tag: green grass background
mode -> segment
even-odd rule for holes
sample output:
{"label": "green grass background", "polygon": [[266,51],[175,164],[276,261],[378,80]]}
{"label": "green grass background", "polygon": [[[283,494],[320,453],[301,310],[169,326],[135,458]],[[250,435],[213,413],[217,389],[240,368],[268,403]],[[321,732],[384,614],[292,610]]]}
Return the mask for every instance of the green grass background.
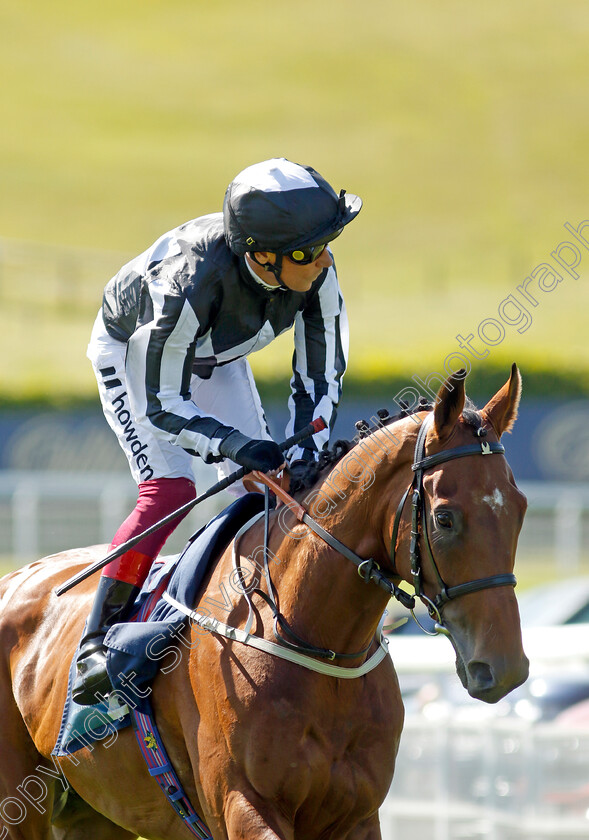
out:
{"label": "green grass background", "polygon": [[[282,1],[147,0],[91,4],[60,0],[0,1],[0,407],[40,401],[62,404],[97,399],[85,348],[104,284],[123,262],[145,248],[163,232],[196,215],[220,209],[226,184],[247,164],[278,154],[314,166],[336,186],[362,195],[364,211],[334,247],[351,323],[351,361],[346,393],[397,390],[413,376],[439,371],[447,354],[458,349],[455,336],[475,331],[566,236],[563,225],[589,219],[589,110],[587,106],[589,10],[586,0],[496,0],[492,5],[461,0]],[[567,277],[532,310],[533,325],[520,335],[514,327],[486,359],[473,364],[471,386],[488,394],[506,377],[508,364],[517,359],[524,374],[525,395],[589,394],[587,331],[589,255],[585,251],[577,280]],[[285,391],[292,341],[288,335],[251,360],[263,391]],[[554,567],[529,567],[529,583],[554,574]]]}
{"label": "green grass background", "polygon": [[[91,4],[0,0],[0,340],[0,399],[7,405],[34,398],[59,402],[97,398],[84,348],[105,282],[126,259],[144,249],[164,231],[193,216],[220,209],[226,184],[246,164],[279,154],[314,166],[332,182],[364,197],[364,210],[334,247],[350,317],[352,340],[348,393],[383,388],[440,370],[447,354],[458,349],[455,335],[475,332],[483,319],[497,317],[497,307],[567,235],[562,224],[589,219],[588,175],[589,113],[587,106],[589,8],[584,0],[475,3],[455,0],[400,3],[395,0],[299,2],[173,0]],[[589,251],[585,251],[577,280],[567,276],[552,292],[541,294],[529,329],[521,334],[512,327],[485,360],[474,362],[471,382],[485,389],[500,384],[512,359],[520,363],[530,394],[589,393],[589,356],[586,339]],[[291,337],[252,359],[259,381],[283,388],[288,372]]]}

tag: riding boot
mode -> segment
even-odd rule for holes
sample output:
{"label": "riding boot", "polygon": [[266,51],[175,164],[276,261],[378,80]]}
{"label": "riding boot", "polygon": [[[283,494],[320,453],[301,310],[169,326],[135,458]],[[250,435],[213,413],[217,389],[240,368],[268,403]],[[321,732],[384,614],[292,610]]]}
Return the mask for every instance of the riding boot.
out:
{"label": "riding boot", "polygon": [[99,702],[97,695],[104,695],[112,690],[106,667],[106,650],[103,644],[106,633],[112,625],[125,621],[140,588],[130,583],[101,575],[92,609],[87,621],[84,637],[81,642],[76,664],[77,673],[72,690],[72,696],[75,702],[81,705],[93,705]]}

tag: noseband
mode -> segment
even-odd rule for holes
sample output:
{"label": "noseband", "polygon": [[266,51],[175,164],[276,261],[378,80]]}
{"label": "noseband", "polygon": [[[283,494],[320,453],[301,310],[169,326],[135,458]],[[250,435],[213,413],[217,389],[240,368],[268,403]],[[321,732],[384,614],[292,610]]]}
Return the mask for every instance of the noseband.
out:
{"label": "noseband", "polygon": [[[480,428],[475,432],[480,439],[479,443],[446,450],[429,456],[425,456],[425,442],[427,433],[433,422],[433,412],[423,420],[417,439],[412,467],[414,478],[402,497],[398,506],[394,523],[390,553],[393,571],[396,567],[396,548],[400,523],[407,498],[411,492],[411,531],[410,550],[411,572],[415,593],[426,605],[431,617],[437,619],[440,626],[438,630],[442,629],[441,611],[448,602],[461,596],[485,589],[503,586],[515,586],[517,581],[513,574],[501,574],[478,579],[453,586],[447,586],[440,573],[432,552],[428,529],[428,520],[423,482],[423,473],[428,469],[458,458],[479,455],[505,454],[504,447],[499,443],[482,440],[486,433],[485,428]],[[433,600],[424,595],[422,562],[420,552],[420,539],[422,531],[427,559],[437,581],[439,590]]]}

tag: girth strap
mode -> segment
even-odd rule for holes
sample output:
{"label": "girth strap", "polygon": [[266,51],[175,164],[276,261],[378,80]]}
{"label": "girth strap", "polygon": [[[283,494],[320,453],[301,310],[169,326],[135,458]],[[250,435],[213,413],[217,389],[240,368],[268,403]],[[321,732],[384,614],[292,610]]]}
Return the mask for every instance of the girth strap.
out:
{"label": "girth strap", "polygon": [[153,711],[149,702],[145,697],[141,699],[141,708],[136,707],[131,710],[133,722],[133,727],[141,753],[147,765],[150,775],[154,777],[166,797],[191,834],[200,840],[213,840],[206,824],[199,817],[182,787],[178,776],[170,761],[155,722]]}

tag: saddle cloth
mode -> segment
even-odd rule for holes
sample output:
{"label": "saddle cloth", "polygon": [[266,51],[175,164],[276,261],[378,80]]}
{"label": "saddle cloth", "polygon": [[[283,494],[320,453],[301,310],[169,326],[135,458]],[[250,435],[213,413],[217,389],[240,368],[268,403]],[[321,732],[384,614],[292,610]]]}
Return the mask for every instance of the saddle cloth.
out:
{"label": "saddle cloth", "polygon": [[187,621],[186,616],[161,598],[165,590],[179,602],[192,608],[205,577],[240,528],[264,508],[264,496],[258,493],[249,493],[234,502],[194,535],[180,555],[157,561],[139,595],[129,622],[113,625],[104,639],[107,651],[107,668],[114,690],[105,700],[94,706],[81,706],[72,701],[71,692],[78,649],[74,655],[69,672],[68,689],[59,734],[52,754],[65,757],[97,741],[116,739],[116,731],[130,725],[129,700],[139,707],[142,697],[150,693],[149,686],[161,668],[171,670],[181,654],[176,636]]}

